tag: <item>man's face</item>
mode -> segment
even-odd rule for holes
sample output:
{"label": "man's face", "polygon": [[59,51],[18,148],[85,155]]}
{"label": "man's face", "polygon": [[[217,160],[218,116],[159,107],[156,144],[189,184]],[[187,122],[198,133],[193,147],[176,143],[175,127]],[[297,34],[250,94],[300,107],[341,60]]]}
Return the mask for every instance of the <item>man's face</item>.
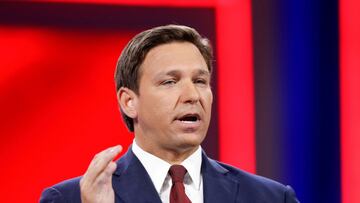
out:
{"label": "man's face", "polygon": [[197,148],[206,136],[211,116],[211,108],[213,96],[210,86],[210,74],[206,63],[196,46],[191,43],[185,42],[175,42],[157,46],[149,51],[140,69],[139,92],[135,99],[135,106],[137,113],[135,120],[135,134],[137,142],[147,151],[155,154],[164,151],[169,151],[180,152]]}

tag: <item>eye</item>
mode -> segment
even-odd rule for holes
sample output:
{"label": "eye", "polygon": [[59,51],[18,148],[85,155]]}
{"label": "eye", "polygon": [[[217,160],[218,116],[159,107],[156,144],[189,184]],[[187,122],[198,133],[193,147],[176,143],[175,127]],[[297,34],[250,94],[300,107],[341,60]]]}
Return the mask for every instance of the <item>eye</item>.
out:
{"label": "eye", "polygon": [[202,78],[199,78],[195,80],[195,83],[200,84],[204,84],[204,85],[208,84],[208,81],[207,80]]}
{"label": "eye", "polygon": [[166,86],[176,84],[176,80],[174,79],[167,79],[169,80],[165,80],[161,82],[161,85],[165,85]]}

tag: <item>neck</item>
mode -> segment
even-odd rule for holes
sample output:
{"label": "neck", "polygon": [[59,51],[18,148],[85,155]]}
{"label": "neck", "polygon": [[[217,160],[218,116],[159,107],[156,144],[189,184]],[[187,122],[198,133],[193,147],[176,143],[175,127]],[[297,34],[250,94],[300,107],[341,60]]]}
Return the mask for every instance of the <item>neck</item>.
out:
{"label": "neck", "polygon": [[136,139],[136,136],[135,138],[136,144],[142,149],[147,152],[167,162],[172,165],[176,164],[180,164],[197,150],[199,146],[183,147],[176,147],[153,147],[148,145],[141,141],[141,139]]}

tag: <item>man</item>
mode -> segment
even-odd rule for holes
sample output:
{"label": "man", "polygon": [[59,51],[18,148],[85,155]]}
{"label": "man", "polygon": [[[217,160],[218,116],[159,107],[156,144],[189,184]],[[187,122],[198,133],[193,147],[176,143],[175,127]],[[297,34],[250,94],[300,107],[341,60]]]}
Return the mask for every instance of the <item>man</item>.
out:
{"label": "man", "polygon": [[193,29],[185,26],[169,25],[154,28],[143,32],[134,37],[127,45],[120,56],[115,74],[116,89],[122,116],[129,130],[134,132],[135,138],[132,145],[126,154],[116,162],[111,161],[121,150],[121,146],[116,146],[103,151],[96,155],[90,164],[85,174],[81,177],[65,181],[47,189],[43,192],[40,202],[86,202],[90,203],[131,202],[139,203],[144,202],[183,202],[249,202],[253,203],[262,202],[298,202],[293,190],[289,187],[265,178],[250,174],[225,164],[209,159],[202,150],[200,145],[206,136],[211,116],[211,108],[213,97],[210,85],[212,62],[212,51],[207,39],[203,38]]}

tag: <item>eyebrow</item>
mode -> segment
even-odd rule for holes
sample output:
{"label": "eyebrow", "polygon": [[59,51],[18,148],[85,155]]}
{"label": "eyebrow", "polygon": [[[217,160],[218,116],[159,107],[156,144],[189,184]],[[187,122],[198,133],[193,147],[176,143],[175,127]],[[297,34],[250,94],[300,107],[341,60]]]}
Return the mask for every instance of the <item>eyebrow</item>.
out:
{"label": "eyebrow", "polygon": [[177,70],[171,70],[166,72],[162,72],[158,75],[161,76],[165,76],[163,75],[168,76],[177,76],[181,75],[181,71]]}
{"label": "eyebrow", "polygon": [[[172,76],[176,77],[180,75],[181,75],[181,71],[179,70],[172,70],[165,72],[161,72],[154,78],[158,78],[164,76]],[[200,76],[204,75],[206,76],[210,76],[210,72],[207,70],[199,69],[195,71],[197,76],[201,75]]]}
{"label": "eyebrow", "polygon": [[200,71],[199,69],[197,74],[199,75],[203,75],[210,76],[211,75],[209,71],[207,70],[200,69]]}
{"label": "eyebrow", "polygon": [[[180,72],[182,71],[178,70],[174,69],[176,70],[164,71],[162,71],[156,75],[153,79],[153,81],[157,81],[161,79],[161,78],[165,76],[180,77],[182,73]],[[206,69],[207,70],[201,69],[197,69],[196,71],[195,69],[196,75],[197,76],[204,76],[211,77],[211,76],[210,72]]]}

